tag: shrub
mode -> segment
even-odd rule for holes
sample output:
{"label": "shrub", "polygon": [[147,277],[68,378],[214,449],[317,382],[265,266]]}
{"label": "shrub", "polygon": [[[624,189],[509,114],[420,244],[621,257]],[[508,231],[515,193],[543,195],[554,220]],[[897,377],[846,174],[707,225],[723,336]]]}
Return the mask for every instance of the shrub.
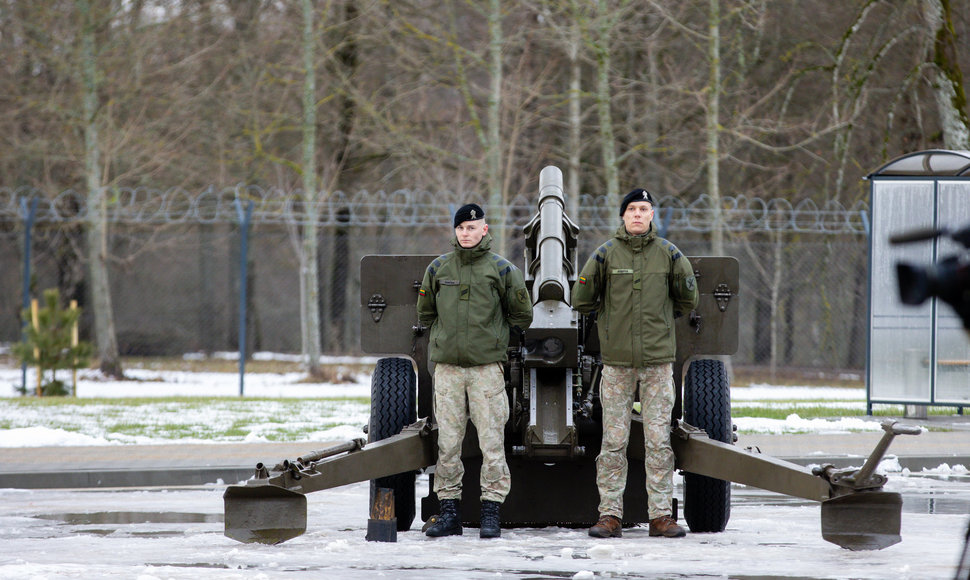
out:
{"label": "shrub", "polygon": [[[65,309],[60,307],[60,297],[57,289],[44,290],[44,306],[38,310],[36,326],[29,308],[23,312],[24,319],[32,322],[26,326],[26,340],[13,346],[13,353],[25,364],[38,367],[42,378],[42,395],[63,395],[68,394],[65,384],[56,378],[56,371],[63,369],[76,369],[87,364],[92,351],[91,344],[80,340],[77,345],[72,345],[72,334],[81,312],[80,309]],[[49,378],[44,382],[44,376],[49,372]]]}

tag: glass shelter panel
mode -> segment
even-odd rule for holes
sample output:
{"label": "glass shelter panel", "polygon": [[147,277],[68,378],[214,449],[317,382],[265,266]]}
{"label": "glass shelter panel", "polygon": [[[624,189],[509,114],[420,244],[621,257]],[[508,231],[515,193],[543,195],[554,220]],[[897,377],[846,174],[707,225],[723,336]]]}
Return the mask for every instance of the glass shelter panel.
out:
{"label": "glass shelter panel", "polygon": [[872,218],[870,314],[869,399],[874,402],[924,402],[930,400],[932,379],[933,309],[932,300],[915,307],[902,304],[899,298],[896,264],[901,261],[922,266],[934,263],[933,242],[926,242],[903,245],[889,245],[889,235],[934,226],[935,210],[935,183],[930,180],[907,181],[877,180],[872,183]]}
{"label": "glass shelter panel", "polygon": [[[944,302],[937,300],[936,317],[936,389],[934,401],[942,403],[970,404],[970,341],[960,318],[951,307]],[[940,181],[938,185],[938,222],[940,226],[952,232],[970,226],[970,181]],[[953,256],[960,256],[967,253],[967,248],[949,238],[940,238],[936,257],[938,261]]]}

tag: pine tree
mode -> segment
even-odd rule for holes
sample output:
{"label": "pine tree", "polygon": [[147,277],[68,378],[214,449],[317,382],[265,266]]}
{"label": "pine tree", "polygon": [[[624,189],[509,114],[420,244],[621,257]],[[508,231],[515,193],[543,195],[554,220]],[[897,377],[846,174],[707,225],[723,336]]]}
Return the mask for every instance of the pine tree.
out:
{"label": "pine tree", "polygon": [[[42,377],[49,370],[50,376],[48,381],[43,383],[41,389],[43,395],[64,395],[68,393],[63,383],[56,378],[56,371],[62,369],[75,369],[87,365],[92,349],[90,343],[81,341],[76,345],[72,345],[73,330],[81,314],[80,308],[66,309],[60,307],[60,297],[57,289],[48,289],[43,292],[44,307],[38,310],[36,327],[32,322],[27,326],[25,341],[14,345],[13,352],[23,363],[38,367]],[[32,320],[32,312],[28,309],[23,311],[24,320]]]}

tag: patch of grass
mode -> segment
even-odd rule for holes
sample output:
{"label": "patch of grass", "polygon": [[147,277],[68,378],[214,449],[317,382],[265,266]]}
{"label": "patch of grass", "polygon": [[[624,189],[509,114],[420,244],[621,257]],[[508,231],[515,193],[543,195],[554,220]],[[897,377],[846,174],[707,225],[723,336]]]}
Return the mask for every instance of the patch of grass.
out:
{"label": "patch of grass", "polygon": [[793,413],[804,419],[831,417],[859,416],[860,412],[856,410],[843,409],[821,406],[807,406],[803,407],[787,406],[770,406],[746,405],[744,406],[732,406],[731,417],[750,417],[783,420]]}
{"label": "patch of grass", "polygon": [[826,386],[844,388],[865,388],[865,380],[863,371],[850,369],[842,370],[815,369],[788,367],[779,368],[772,374],[769,368],[760,366],[733,365],[731,369],[732,373],[731,380],[732,386],[746,386],[762,384],[767,384],[781,386]]}
{"label": "patch of grass", "polygon": [[[146,369],[156,371],[213,372],[236,373],[239,369],[239,361],[221,358],[205,358],[149,357],[127,357],[122,360],[123,369]],[[303,382],[349,383],[354,382],[359,374],[370,374],[375,366],[370,363],[328,363],[321,366],[320,375],[305,378]],[[282,360],[246,360],[245,367],[247,373],[303,373],[302,363]]]}
{"label": "patch of grass", "polygon": [[[144,369],[157,371],[209,372],[238,373],[239,365],[237,360],[215,357],[186,358],[182,357],[122,357],[121,362],[122,369]],[[369,362],[331,362],[322,364],[320,375],[313,377],[307,377],[306,382],[348,383],[355,381],[360,374],[370,375],[374,369],[374,364]],[[304,373],[302,363],[285,360],[247,360],[245,366],[246,373]],[[0,364],[12,367],[19,367],[19,362],[10,355],[0,354]],[[161,379],[143,379],[144,382],[157,381]],[[88,369],[93,370],[98,367],[93,363]]]}
{"label": "patch of grass", "polygon": [[369,408],[369,397],[346,397],[303,399],[196,397],[73,399],[56,398],[19,397],[0,399],[0,424],[4,430],[38,426],[123,441],[143,439],[176,441],[181,440],[240,441],[253,434],[271,441],[286,441],[299,440],[312,433],[343,425],[359,427],[365,423]]}
{"label": "patch of grass", "polygon": [[[856,402],[846,401],[841,404],[833,404],[813,403],[809,401],[774,401],[762,404],[752,404],[749,400],[743,403],[733,404],[731,413],[732,417],[749,417],[775,419],[783,420],[793,413],[804,419],[847,417],[858,417],[865,416],[865,402]],[[901,405],[877,405],[872,408],[872,417],[900,417],[904,415],[906,409]],[[956,413],[956,407],[928,407],[928,415],[935,416],[950,416]]]}
{"label": "patch of grass", "polygon": [[267,397],[199,397],[178,396],[174,397],[91,398],[72,398],[18,397],[0,398],[0,403],[33,407],[56,407],[75,406],[82,407],[103,405],[121,407],[135,407],[143,405],[156,405],[173,404],[176,412],[189,408],[205,408],[215,404],[244,407],[248,404],[270,402],[286,406],[298,407],[309,401],[322,401],[338,403],[344,402],[365,404],[369,403],[369,397],[314,397],[286,399]]}

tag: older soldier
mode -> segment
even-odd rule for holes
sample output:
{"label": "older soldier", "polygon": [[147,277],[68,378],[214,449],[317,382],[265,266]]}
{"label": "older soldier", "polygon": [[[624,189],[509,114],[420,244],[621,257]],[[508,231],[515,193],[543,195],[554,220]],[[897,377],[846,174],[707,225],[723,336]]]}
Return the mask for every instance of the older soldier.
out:
{"label": "older soldier", "polygon": [[491,238],[481,206],[470,204],[461,207],[454,216],[455,238],[451,241],[456,250],[436,258],[428,267],[419,290],[417,309],[420,322],[430,328],[429,358],[434,362],[434,411],[438,429],[438,454],[433,485],[441,504],[440,516],[425,532],[432,537],[462,534],[460,507],[464,469],[461,458],[461,449],[469,417],[477,430],[482,456],[480,479],[482,508],[480,538],[500,537],[499,509],[510,490],[511,482],[504,449],[504,427],[510,414],[502,363],[506,361],[511,328],[527,329],[532,319],[532,304],[521,271],[504,258],[490,251]]}
{"label": "older soldier", "polygon": [[627,450],[634,398],[638,387],[644,429],[646,482],[650,536],[681,537],[687,533],[672,517],[672,498],[674,457],[670,442],[670,422],[675,395],[672,378],[672,363],[676,352],[673,319],[695,308],[698,297],[693,270],[688,260],[673,244],[657,235],[652,225],[655,201],[645,189],[635,189],[624,197],[619,212],[624,224],[616,230],[613,238],[599,247],[585,265],[572,290],[573,307],[584,313],[596,312],[603,366],[599,395],[603,410],[603,434],[601,451],[596,460],[597,482],[600,498],[598,522],[588,530],[590,536],[604,538],[622,536],[623,495],[627,478]]}

